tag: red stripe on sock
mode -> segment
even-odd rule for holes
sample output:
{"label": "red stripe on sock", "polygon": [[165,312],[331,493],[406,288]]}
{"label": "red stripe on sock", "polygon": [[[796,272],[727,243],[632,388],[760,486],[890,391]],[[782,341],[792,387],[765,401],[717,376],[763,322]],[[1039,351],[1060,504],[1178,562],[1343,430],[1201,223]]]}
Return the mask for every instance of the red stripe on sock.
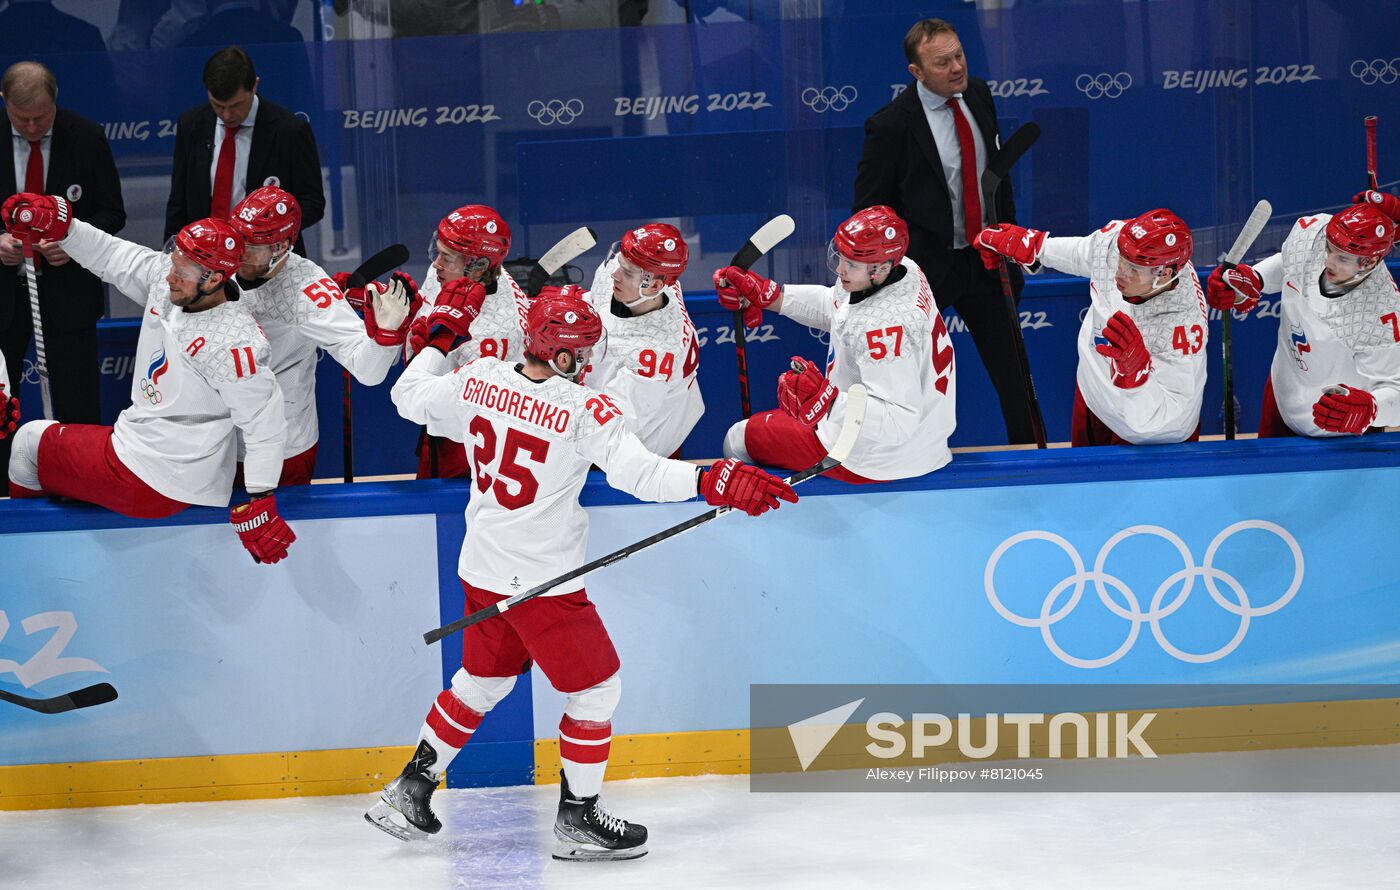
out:
{"label": "red stripe on sock", "polygon": [[428,725],[444,743],[455,748],[462,748],[470,738],[472,733],[481,723],[483,715],[467,707],[449,690],[444,690],[438,697],[433,708],[429,712],[426,719]]}
{"label": "red stripe on sock", "polygon": [[609,758],[611,737],[611,722],[577,721],[565,714],[560,723],[560,751],[561,759],[583,764],[589,764],[606,762]]}

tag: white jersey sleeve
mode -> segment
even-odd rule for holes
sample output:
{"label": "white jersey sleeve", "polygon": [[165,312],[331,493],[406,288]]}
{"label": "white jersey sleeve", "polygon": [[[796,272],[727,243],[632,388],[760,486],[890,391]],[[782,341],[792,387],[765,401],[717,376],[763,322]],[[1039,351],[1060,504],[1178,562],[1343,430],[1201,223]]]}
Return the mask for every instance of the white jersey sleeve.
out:
{"label": "white jersey sleeve", "polygon": [[814,285],[785,285],[782,290],[782,305],[780,314],[807,326],[831,331],[835,320],[835,305],[832,299],[832,288]]}
{"label": "white jersey sleeve", "polygon": [[271,369],[271,351],[264,338],[225,349],[203,349],[194,354],[192,361],[228,407],[231,419],[246,446],[244,465],[245,488],[252,493],[276,488],[281,475],[286,425],[282,392]]}
{"label": "white jersey sleeve", "polygon": [[0,387],[3,387],[7,396],[15,396],[14,391],[10,389],[10,381],[6,364],[3,353],[0,353]]}
{"label": "white jersey sleeve", "polygon": [[[1093,276],[1095,267],[1094,254],[1096,243],[1101,240],[1092,235],[1085,237],[1047,237],[1044,242],[1039,260],[1043,265],[1068,274],[1089,278]],[[1116,237],[1117,229],[1121,226],[1122,220],[1112,220],[1100,230],[1100,234],[1111,234]]]}
{"label": "white jersey sleeve", "polygon": [[1275,293],[1281,291],[1283,284],[1283,268],[1282,253],[1271,256],[1252,266],[1255,272],[1259,275],[1263,283],[1260,291],[1266,293]]}
{"label": "white jersey sleeve", "polygon": [[[339,292],[334,280],[323,273],[319,279],[307,280],[301,295],[306,304],[299,327],[302,333],[311,341],[328,352],[363,385],[374,386],[383,382],[400,351],[400,346],[378,344],[368,334],[364,323]],[[366,311],[373,311],[367,304]]]}
{"label": "white jersey sleeve", "polygon": [[68,235],[61,245],[73,260],[140,305],[146,305],[150,291],[161,284],[170,267],[170,258],[165,254],[116,237],[78,219],[73,219]]}
{"label": "white jersey sleeve", "polygon": [[464,443],[466,432],[462,424],[457,395],[459,388],[457,374],[449,373],[455,365],[434,347],[415,355],[391,390],[391,399],[401,416],[413,423],[426,426],[429,434]]}
{"label": "white jersey sleeve", "polygon": [[578,448],[582,455],[605,472],[610,485],[643,500],[654,501],[680,501],[696,497],[698,473],[695,465],[662,457],[648,450],[641,440],[629,430],[621,418],[621,412],[607,394],[597,393],[592,397],[598,400],[593,409],[582,418]]}

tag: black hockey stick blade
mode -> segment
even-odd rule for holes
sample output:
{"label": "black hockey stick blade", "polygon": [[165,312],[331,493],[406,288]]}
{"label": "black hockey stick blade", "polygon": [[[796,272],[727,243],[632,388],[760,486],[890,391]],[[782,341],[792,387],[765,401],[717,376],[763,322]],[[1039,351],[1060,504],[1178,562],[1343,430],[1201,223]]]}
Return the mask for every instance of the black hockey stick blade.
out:
{"label": "black hockey stick blade", "polygon": [[573,231],[558,242],[531,267],[526,282],[526,292],[532,299],[547,284],[548,280],[567,264],[596,245],[596,233],[590,228],[585,226]]}
{"label": "black hockey stick blade", "polygon": [[788,214],[781,214],[770,220],[757,230],[740,250],[734,256],[730,264],[745,270],[750,269],[755,262],[792,234],[795,229],[795,222]]}
{"label": "black hockey stick blade", "polygon": [[410,252],[405,244],[393,244],[381,250],[367,259],[356,269],[352,272],[347,283],[347,288],[363,288],[367,283],[394,271],[409,260]]}
{"label": "black hockey stick blade", "polygon": [[79,689],[71,693],[50,698],[41,699],[24,697],[0,690],[0,701],[6,701],[44,714],[53,714],[100,705],[117,699],[118,695],[117,690],[110,684],[105,682]]}
{"label": "black hockey stick blade", "polygon": [[[425,643],[432,644],[452,634],[493,617],[579,577],[621,561],[640,551],[733,511],[733,507],[717,507],[599,558],[548,581],[424,634]],[[845,417],[837,440],[824,458],[816,464],[789,477],[785,481],[794,486],[838,466],[847,459],[861,431],[866,413],[868,397],[864,385],[856,384],[846,390]]]}
{"label": "black hockey stick blade", "polygon": [[1039,125],[1034,122],[1028,122],[1017,129],[1006,141],[997,152],[990,157],[981,178],[981,188],[989,223],[996,224],[1000,221],[997,216],[995,195],[1000,185],[1017,161],[1026,153],[1039,137],[1041,131]]}

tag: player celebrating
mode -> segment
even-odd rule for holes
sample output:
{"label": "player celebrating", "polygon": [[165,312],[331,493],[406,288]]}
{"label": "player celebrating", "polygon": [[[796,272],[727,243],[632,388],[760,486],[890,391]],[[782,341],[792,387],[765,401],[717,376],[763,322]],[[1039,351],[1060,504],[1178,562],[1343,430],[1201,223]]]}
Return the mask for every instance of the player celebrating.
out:
{"label": "player celebrating", "polygon": [[779,377],[779,409],[760,413],[729,428],[723,453],[741,460],[793,469],[803,469],[823,459],[843,424],[845,399],[841,391],[861,382],[870,393],[865,425],[847,461],[826,475],[851,482],[874,482],[919,476],[942,467],[951,457],[946,441],[956,425],[953,348],[922,271],[905,255],[909,241],[907,225],[887,206],[864,208],[839,226],[828,248],[828,265],[838,279],[835,286],[780,285],[732,265],[715,271],[714,280],[720,303],[729,310],[743,309],[745,326],[759,325],[763,309],[775,310],[805,325],[830,331],[831,357],[825,370],[800,357],[793,357],[794,369]]}
{"label": "player celebrating", "polygon": [[[423,302],[416,316],[423,319],[437,303],[466,300],[478,308],[471,339],[457,347],[448,358],[458,366],[480,356],[494,356],[511,362],[523,359],[523,324],[529,301],[522,290],[502,266],[511,242],[510,229],[499,213],[486,205],[464,205],[441,220],[429,248],[431,265],[421,288]],[[466,477],[471,471],[460,443],[428,433],[420,447],[418,478]],[[415,351],[410,341],[409,357]]]}
{"label": "player celebrating", "polygon": [[[709,504],[733,506],[755,516],[797,497],[788,484],[731,458],[706,469],[652,454],[625,426],[620,410],[609,397],[578,382],[603,331],[602,320],[577,287],[545,289],[529,310],[523,363],[484,357],[456,369],[445,355],[469,331],[470,318],[455,301],[440,302],[428,316],[428,340],[391,391],[400,413],[435,434],[467,443],[476,485],[466,510],[468,529],[458,564],[469,613],[560,575],[585,561],[588,518],[577,499],[591,464],[605,469],[609,483],[642,499],[678,502],[702,494]],[[533,660],[568,700],[559,728],[563,771],[555,859],[633,859],[646,853],[647,829],[613,816],[598,799],[611,746],[611,718],[620,696],[619,658],[597,612],[582,588],[567,585],[464,632],[462,667],[429,711],[413,758],[365,818],[404,841],[436,832],[442,827],[429,805],[433,790],[454,757]]]}
{"label": "player celebrating", "polygon": [[1202,292],[1190,259],[1193,241],[1188,226],[1170,210],[1156,209],[1129,221],[1114,220],[1087,237],[1048,237],[1046,232],[1012,225],[989,227],[978,234],[977,247],[991,268],[1005,255],[1034,273],[1041,264],[1090,279],[1090,306],[1082,321],[1078,339],[1078,362],[1071,436],[1072,445],[1163,444],[1199,439],[1200,411],[1206,377],[1207,320]]}
{"label": "player celebrating", "polygon": [[164,518],[195,504],[223,507],[230,499],[234,473],[236,428],[247,443],[245,470],[249,501],[232,508],[230,520],[256,562],[274,563],[285,557],[295,535],[278,514],[274,493],[281,468],[285,424],[282,395],[269,366],[269,344],[251,315],[235,301],[238,290],[229,280],[244,254],[241,236],[223,220],[206,219],[183,227],[162,253],[119,239],[72,217],[66,199],[23,192],[6,200],[0,213],[10,233],[24,242],[58,241],[71,258],[144,306],[131,401],[112,427],[37,421],[26,423],[15,435],[9,470],[12,497],[31,497],[46,493],[94,503],[135,518]]}
{"label": "player celebrating", "polygon": [[271,366],[283,393],[287,430],[280,485],[308,484],[313,476],[319,431],[315,395],[317,346],[325,349],[362,384],[372,387],[383,381],[406,339],[411,313],[412,283],[396,275],[388,286],[367,287],[364,323],[347,304],[338,284],[315,262],[291,252],[300,230],[301,210],[293,195],[279,188],[265,185],[245,197],[233,210],[229,222],[244,238],[246,249],[237,276],[243,303],[261,326],[271,347]]}
{"label": "player celebrating", "polygon": [[1400,294],[1384,260],[1394,244],[1400,198],[1370,190],[1354,196],[1355,205],[1336,215],[1320,214],[1299,218],[1283,243],[1281,252],[1253,266],[1242,264],[1229,271],[1217,267],[1208,280],[1208,297],[1213,307],[1244,312],[1255,308],[1262,292],[1282,292],[1278,340],[1263,398],[1259,437],[1299,435],[1318,437],[1362,434],[1372,426],[1400,425]]}
{"label": "player celebrating", "polygon": [[687,246],[675,226],[651,222],[624,234],[617,251],[598,268],[593,281],[592,300],[602,318],[607,334],[607,353],[590,368],[586,382],[595,389],[604,390],[616,400],[629,427],[654,454],[678,456],[679,448],[705,410],[696,375],[700,353],[696,333],[684,305],[678,280],[687,265]]}

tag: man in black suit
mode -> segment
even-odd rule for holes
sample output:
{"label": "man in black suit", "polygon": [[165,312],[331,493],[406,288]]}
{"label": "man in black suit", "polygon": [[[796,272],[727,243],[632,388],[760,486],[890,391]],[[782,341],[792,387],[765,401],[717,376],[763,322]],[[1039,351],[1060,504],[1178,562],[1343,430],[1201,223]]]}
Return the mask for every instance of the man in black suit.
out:
{"label": "man in black suit", "polygon": [[[38,62],[26,61],[9,66],[0,80],[0,94],[5,104],[5,146],[12,149],[0,165],[0,201],[23,190],[67,197],[75,216],[113,235],[122,229],[126,219],[118,174],[111,149],[101,126],[56,105],[57,83],[51,71]],[[55,419],[72,423],[101,424],[100,381],[96,322],[106,310],[101,279],[75,264],[58,244],[40,241],[36,250],[42,323]],[[33,332],[28,289],[23,275],[21,246],[12,236],[0,232],[0,346],[17,393],[23,373],[24,359]],[[9,440],[0,443],[0,467],[8,463]],[[22,409],[28,418],[41,417],[39,405],[25,405]]]}
{"label": "man in black suit", "polygon": [[[253,63],[242,47],[230,46],[211,55],[202,75],[210,101],[182,114],[178,120],[170,194],[167,204],[165,235],[167,240],[187,224],[212,215],[226,217],[233,206],[259,187],[272,184],[294,194],[302,209],[303,231],[323,218],[325,202],[319,157],[311,126],[285,108],[257,95],[258,79]],[[304,241],[299,234],[294,250],[305,256]]]}
{"label": "man in black suit", "polygon": [[[1010,444],[1034,442],[1034,432],[1022,377],[1018,367],[1012,322],[1006,314],[998,273],[988,270],[969,241],[985,223],[985,198],[980,191],[980,179],[989,155],[1000,145],[994,100],[985,81],[969,76],[962,46],[953,25],[938,19],[925,19],[912,26],[903,43],[914,83],[865,122],[866,137],[854,187],[854,210],[882,204],[892,207],[910,226],[909,255],[925,273],[941,310],[951,306],[962,316],[998,394]],[[1015,207],[1009,182],[997,191],[997,219],[1002,222],[1015,221]],[[1019,268],[1011,267],[1013,290],[1018,301],[1023,283]],[[963,163],[970,150],[975,153],[975,165]]]}

